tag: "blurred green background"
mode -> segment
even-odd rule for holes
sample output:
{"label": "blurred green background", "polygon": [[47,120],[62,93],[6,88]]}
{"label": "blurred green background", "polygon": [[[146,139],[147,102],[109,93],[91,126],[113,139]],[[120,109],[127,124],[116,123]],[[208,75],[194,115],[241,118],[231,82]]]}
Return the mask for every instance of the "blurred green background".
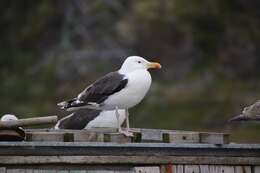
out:
{"label": "blurred green background", "polygon": [[61,117],[67,114],[57,108],[56,103],[63,100],[73,97],[97,78],[111,71],[117,70],[126,57],[132,55],[139,55],[149,60],[158,61],[163,65],[163,69],[159,71],[152,71],[153,83],[149,93],[142,103],[130,110],[131,118],[131,125],[135,127],[158,128],[185,130],[197,130],[227,132],[232,133],[232,140],[236,142],[248,142],[253,143],[260,142],[260,124],[254,123],[238,123],[230,125],[226,122],[230,117],[239,114],[244,106],[251,104],[260,98],[260,1],[256,0],[160,0],[97,0],[93,1],[77,0],[4,0],[0,2],[0,81],[0,114],[13,113],[20,118],[58,114]]}

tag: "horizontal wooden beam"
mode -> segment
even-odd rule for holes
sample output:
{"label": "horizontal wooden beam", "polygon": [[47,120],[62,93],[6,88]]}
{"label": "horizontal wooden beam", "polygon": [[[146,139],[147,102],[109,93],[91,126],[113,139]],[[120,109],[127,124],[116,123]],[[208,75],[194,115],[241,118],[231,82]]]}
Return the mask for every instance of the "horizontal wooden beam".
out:
{"label": "horizontal wooden beam", "polygon": [[[25,139],[28,141],[58,141],[71,142],[75,141],[75,142],[79,141],[84,142],[118,142],[125,143],[129,142],[154,143],[195,143],[216,144],[229,144],[229,134],[223,133],[203,132],[181,131],[172,130],[154,129],[138,129],[134,128],[130,129],[134,134],[134,138],[128,137],[124,137],[116,131],[118,129],[104,128],[92,128],[94,129],[82,130],[66,130],[44,129],[26,129],[26,133],[28,138]],[[68,140],[67,135],[70,134],[71,136],[70,140]],[[101,135],[106,136],[103,141]],[[62,135],[64,136],[64,140],[62,140]]]}
{"label": "horizontal wooden beam", "polygon": [[150,165],[171,164],[190,164],[195,165],[193,164],[200,165],[204,164],[225,165],[260,165],[260,157],[216,157],[212,156],[212,157],[182,156],[50,156],[40,156],[42,157],[34,156],[0,156],[0,165],[14,165],[21,164],[26,165],[24,164],[30,165],[39,164],[37,165],[44,164],[75,164],[108,165],[114,164],[121,165],[119,164],[128,165]]}
{"label": "horizontal wooden beam", "polygon": [[71,155],[96,156],[104,155],[111,156],[154,156],[202,156],[233,157],[260,157],[260,145],[246,144],[229,144],[225,145],[203,144],[184,144],[150,143],[128,143],[124,144],[116,143],[76,142],[0,142],[0,156],[13,156],[17,155],[24,156],[67,156]]}

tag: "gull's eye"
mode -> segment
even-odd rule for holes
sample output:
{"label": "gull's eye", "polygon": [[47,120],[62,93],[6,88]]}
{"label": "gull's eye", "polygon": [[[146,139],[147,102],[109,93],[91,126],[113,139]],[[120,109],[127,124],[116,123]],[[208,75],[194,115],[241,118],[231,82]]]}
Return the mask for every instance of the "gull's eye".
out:
{"label": "gull's eye", "polygon": [[142,61],[138,61],[139,65],[141,62]]}

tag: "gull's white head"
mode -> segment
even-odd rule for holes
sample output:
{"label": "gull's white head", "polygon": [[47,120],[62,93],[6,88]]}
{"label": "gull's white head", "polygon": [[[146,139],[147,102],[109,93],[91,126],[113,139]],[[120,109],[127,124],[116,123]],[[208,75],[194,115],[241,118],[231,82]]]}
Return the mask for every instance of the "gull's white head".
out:
{"label": "gull's white head", "polygon": [[2,116],[0,121],[7,121],[18,120],[18,118],[14,115],[10,114],[6,114]]}
{"label": "gull's white head", "polygon": [[139,56],[131,56],[127,58],[124,62],[120,69],[121,72],[131,72],[136,70],[140,70],[141,69],[146,70],[150,68],[160,69],[161,67],[161,65],[159,63],[155,62],[150,62]]}

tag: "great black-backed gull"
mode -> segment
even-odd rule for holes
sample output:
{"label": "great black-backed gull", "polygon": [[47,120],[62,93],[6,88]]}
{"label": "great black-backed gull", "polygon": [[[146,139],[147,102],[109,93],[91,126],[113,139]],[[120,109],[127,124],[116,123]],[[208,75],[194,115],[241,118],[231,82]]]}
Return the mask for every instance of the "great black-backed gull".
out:
{"label": "great black-backed gull", "polygon": [[229,120],[230,122],[237,121],[252,121],[250,120],[260,121],[260,100],[259,100],[253,104],[249,106],[244,108],[242,112],[243,113],[239,115],[234,117]]}
{"label": "great black-backed gull", "polygon": [[119,109],[118,112],[120,116],[119,117],[119,121],[118,121],[114,110],[105,111],[105,110],[84,109],[71,113],[70,115],[66,116],[58,121],[55,126],[54,128],[57,129],[77,129],[79,130],[83,129],[100,128],[117,128],[118,126],[118,122],[120,127],[124,122],[126,118],[125,115],[125,110],[123,109]]}
{"label": "great black-backed gull", "polygon": [[127,135],[133,135],[129,131],[129,117],[128,109],[138,104],[144,97],[148,91],[152,82],[150,73],[148,71],[149,68],[161,69],[161,64],[154,62],[150,62],[141,57],[137,56],[131,56],[126,59],[121,67],[118,71],[109,73],[96,81],[92,84],[87,87],[84,91],[80,93],[77,97],[67,101],[62,102],[58,104],[61,108],[69,111],[73,111],[84,108],[102,110],[115,110],[118,118],[119,116],[118,109],[125,109],[126,111],[127,130],[123,132],[118,126],[119,132],[123,133]]}

